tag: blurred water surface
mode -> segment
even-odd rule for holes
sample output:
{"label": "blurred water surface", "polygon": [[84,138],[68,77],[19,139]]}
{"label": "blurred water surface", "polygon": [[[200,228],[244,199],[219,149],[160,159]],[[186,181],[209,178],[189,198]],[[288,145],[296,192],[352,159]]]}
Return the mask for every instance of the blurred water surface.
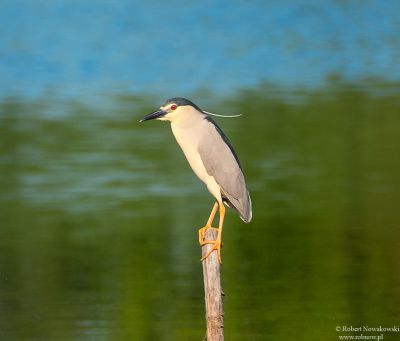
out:
{"label": "blurred water surface", "polygon": [[[400,311],[399,229],[400,175],[400,110],[398,1],[383,1],[267,1],[256,1],[186,2],[76,1],[2,1],[0,20],[0,340],[199,340],[205,335],[203,291],[197,229],[203,225],[214,202],[203,185],[195,178],[172,136],[168,123],[154,122],[138,123],[139,119],[159,106],[165,97],[186,96],[208,111],[224,114],[243,113],[240,119],[216,119],[232,142],[240,158],[253,200],[254,220],[247,226],[232,212],[228,213],[224,235],[222,276],[225,295],[225,340],[337,340],[336,326],[391,326],[397,323]],[[384,340],[397,340],[398,334],[386,333]]]}

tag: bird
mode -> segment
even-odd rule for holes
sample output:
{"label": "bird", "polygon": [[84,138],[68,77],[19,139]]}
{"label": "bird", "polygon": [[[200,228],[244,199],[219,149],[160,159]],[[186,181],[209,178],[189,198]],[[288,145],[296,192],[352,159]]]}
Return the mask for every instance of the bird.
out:
{"label": "bird", "polygon": [[[252,218],[252,204],[249,192],[247,189],[241,164],[229,140],[222,130],[210,116],[211,113],[204,111],[188,99],[180,97],[175,97],[165,101],[159,109],[143,117],[140,122],[152,120],[170,121],[172,132],[177,142],[181,148],[189,164],[196,175],[206,186],[208,190],[215,199],[210,215],[205,225],[198,230],[199,245],[212,244],[211,248],[200,260],[205,260],[213,251],[217,251],[218,259],[221,264],[222,232],[226,210],[224,204],[234,210],[245,223],[249,223]],[[211,228],[217,231],[216,240],[206,240],[206,231]],[[219,211],[219,228],[212,227],[212,225],[218,209]]]}

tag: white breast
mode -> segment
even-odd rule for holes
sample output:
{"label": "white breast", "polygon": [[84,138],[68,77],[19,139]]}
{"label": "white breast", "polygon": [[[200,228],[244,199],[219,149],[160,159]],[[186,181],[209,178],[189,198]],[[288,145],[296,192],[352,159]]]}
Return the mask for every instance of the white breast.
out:
{"label": "white breast", "polygon": [[171,126],[172,130],[177,142],[181,148],[187,159],[191,167],[197,176],[205,183],[207,173],[203,163],[198,152],[198,144],[200,136],[192,129],[188,128],[180,127],[172,123]]}
{"label": "white breast", "polygon": [[220,202],[221,198],[220,189],[214,178],[208,174],[198,151],[199,142],[201,138],[207,138],[202,133],[205,124],[207,124],[202,117],[197,114],[190,122],[185,122],[185,124],[178,124],[182,122],[172,122],[171,125],[172,131],[176,139],[191,167],[194,172],[206,185],[211,194]]}

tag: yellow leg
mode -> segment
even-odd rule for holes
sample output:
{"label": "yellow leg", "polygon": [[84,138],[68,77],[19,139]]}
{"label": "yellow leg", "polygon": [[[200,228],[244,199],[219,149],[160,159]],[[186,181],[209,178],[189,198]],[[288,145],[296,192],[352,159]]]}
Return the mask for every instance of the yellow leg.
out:
{"label": "yellow leg", "polygon": [[199,234],[199,243],[201,246],[205,244],[207,244],[208,243],[204,241],[205,233],[208,228],[212,228],[211,226],[212,224],[218,208],[218,202],[215,202],[215,203],[212,210],[206,225],[198,230]]}
{"label": "yellow leg", "polygon": [[222,263],[221,256],[221,250],[222,230],[224,221],[225,213],[226,209],[221,201],[219,204],[219,216],[220,214],[219,221],[219,225],[217,239],[213,242],[213,246],[205,256],[201,258],[201,262],[205,259],[215,250],[217,251],[219,261]]}

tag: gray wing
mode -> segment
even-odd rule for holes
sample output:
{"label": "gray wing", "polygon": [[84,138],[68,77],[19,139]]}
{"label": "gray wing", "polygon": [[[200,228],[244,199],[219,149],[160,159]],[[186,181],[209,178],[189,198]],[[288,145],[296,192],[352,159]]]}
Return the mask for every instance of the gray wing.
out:
{"label": "gray wing", "polygon": [[218,126],[211,118],[207,116],[205,124],[209,125],[206,130],[207,134],[202,137],[199,147],[199,152],[208,174],[214,177],[221,189],[221,194],[224,200],[228,205],[236,210],[243,221],[250,222],[252,215],[251,200],[247,190],[243,173],[238,159],[229,141],[222,131]]}

